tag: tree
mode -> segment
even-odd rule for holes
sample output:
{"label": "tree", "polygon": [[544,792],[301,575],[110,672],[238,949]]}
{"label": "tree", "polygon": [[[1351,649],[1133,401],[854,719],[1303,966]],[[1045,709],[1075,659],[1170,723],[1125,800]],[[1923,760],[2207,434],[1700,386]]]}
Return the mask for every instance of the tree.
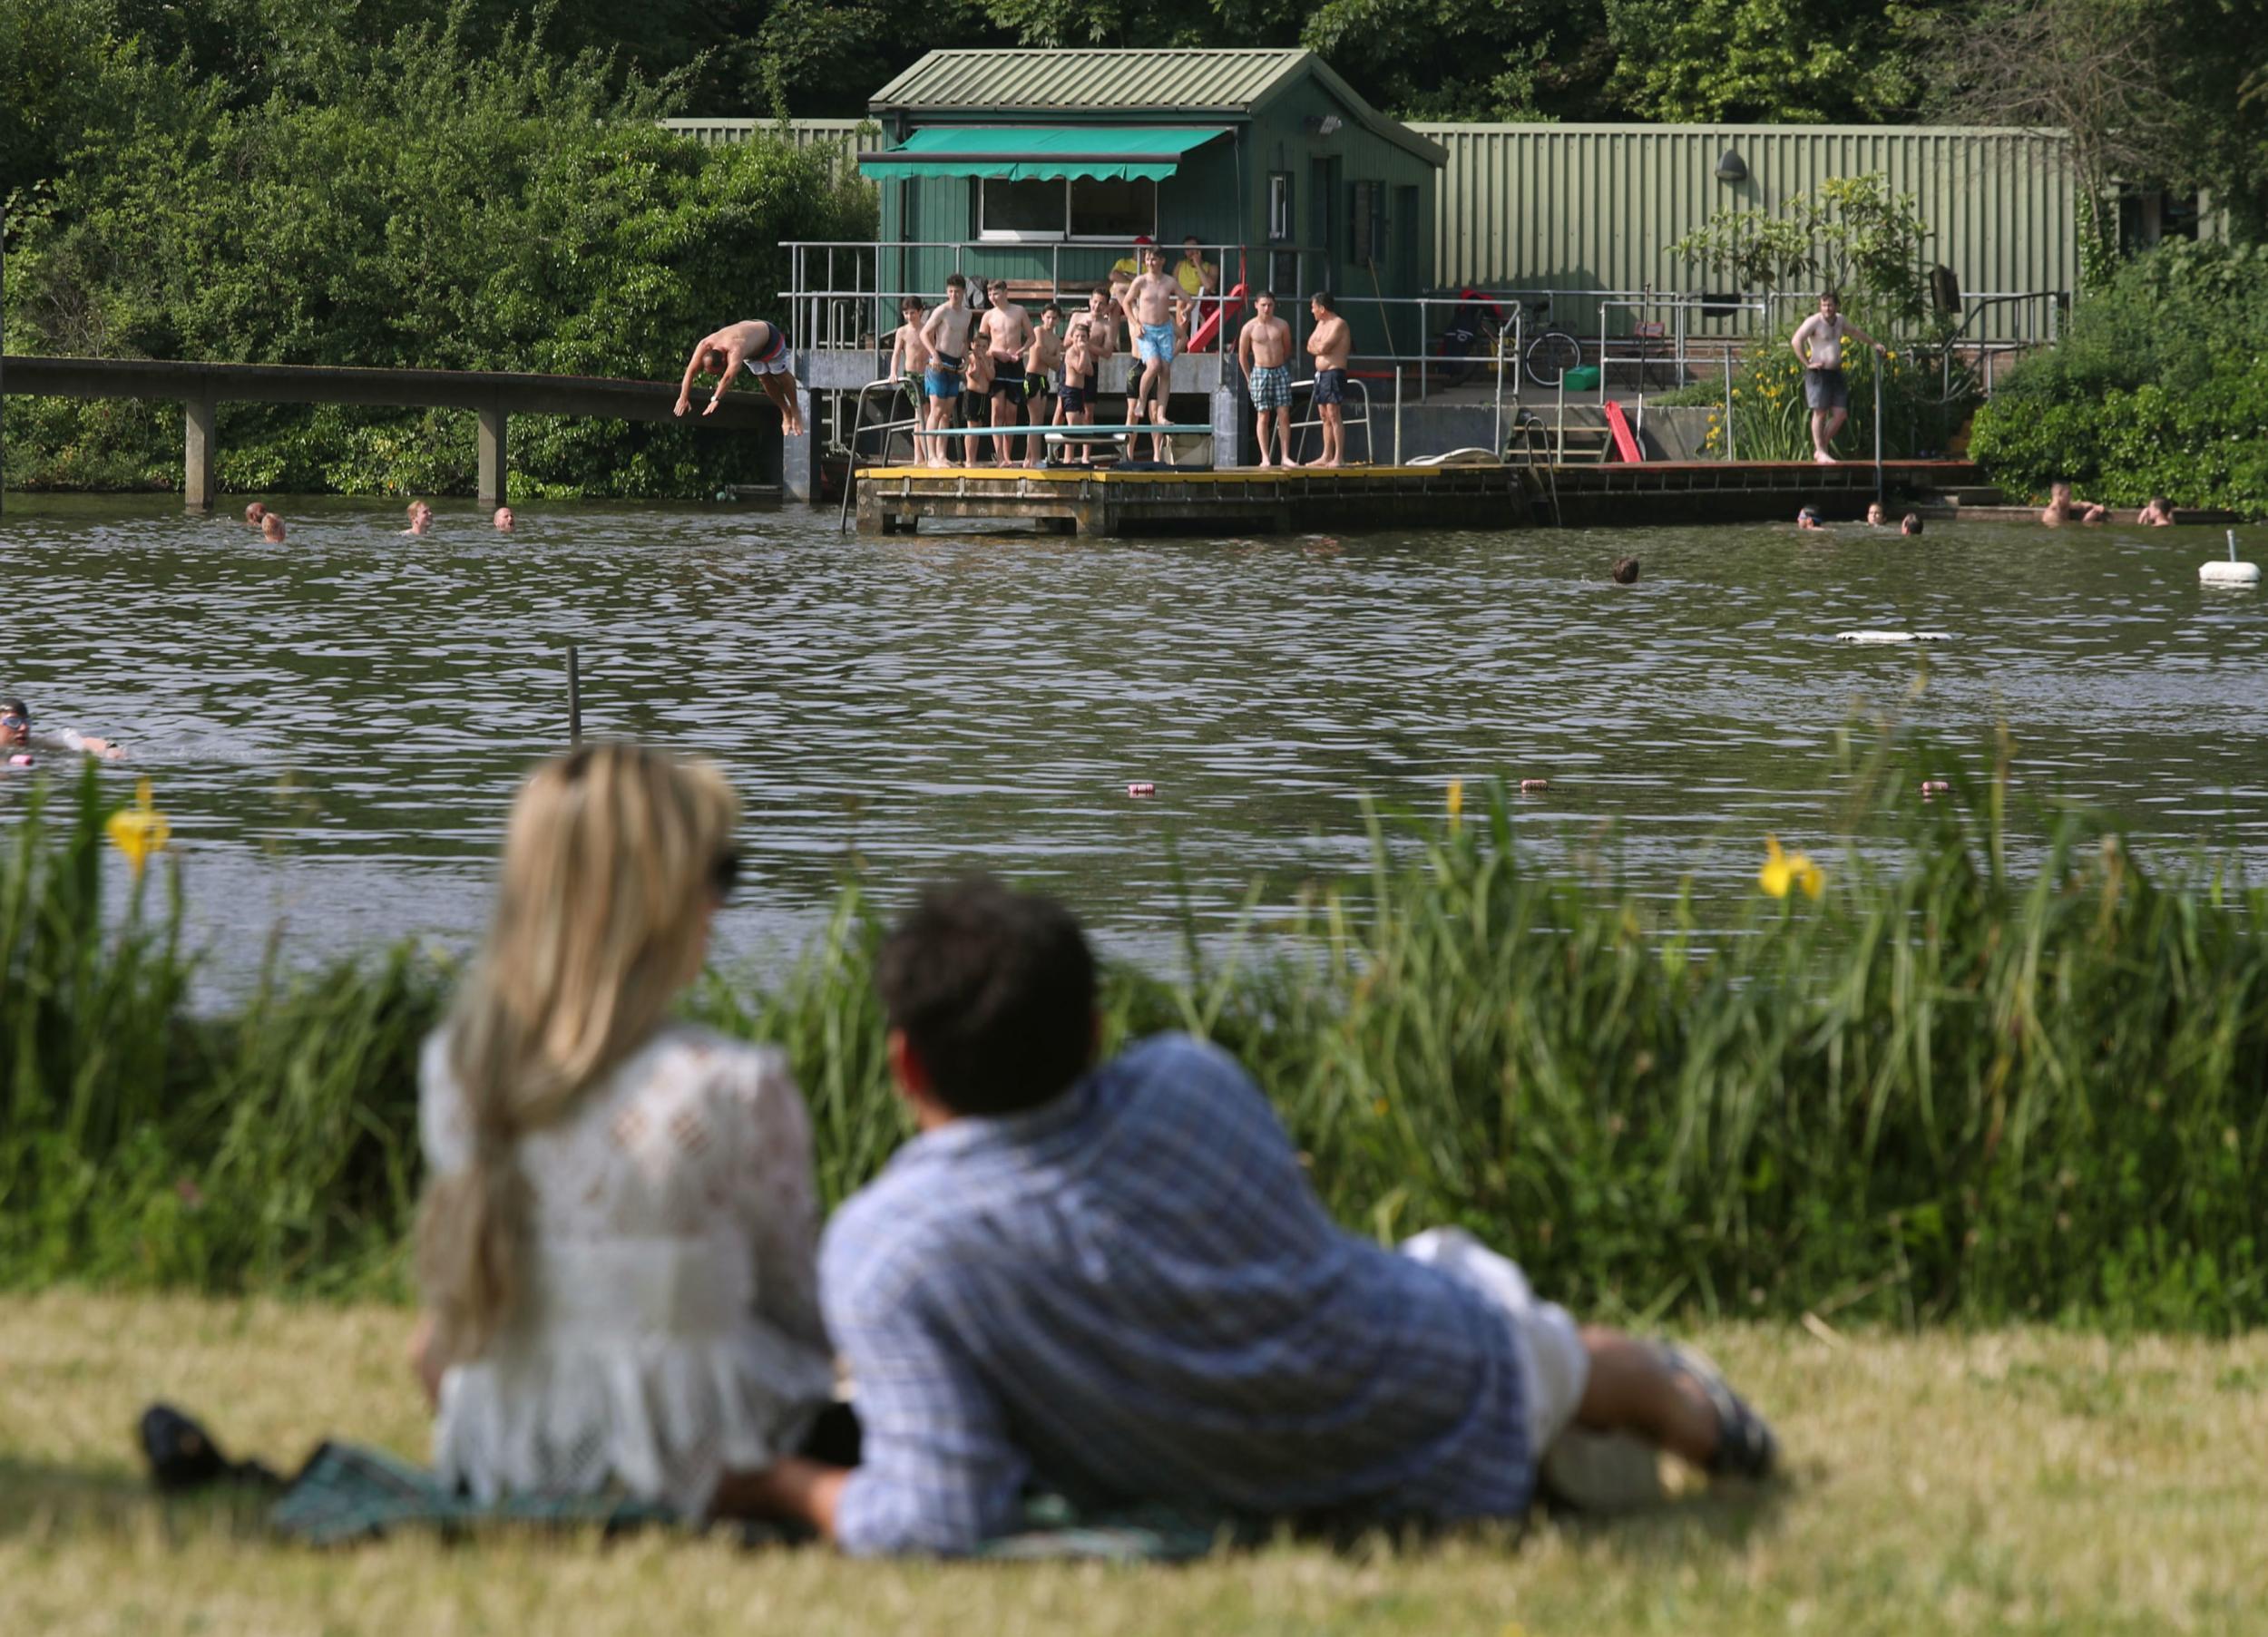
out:
{"label": "tree", "polygon": [[1624,113],[1661,122],[1867,122],[1909,116],[1919,96],[1921,73],[1911,43],[1911,19],[1932,9],[1930,0],[1903,5],[1892,0],[1853,5],[1845,0],[1614,0],[1608,9],[1609,40],[1616,63],[1609,90]]}
{"label": "tree", "polygon": [[2090,288],[2104,283],[2116,255],[2116,218],[2107,208],[2119,181],[2147,183],[2169,180],[2184,121],[2167,73],[2161,0],[1996,0],[1964,16],[1941,15],[1931,24],[1936,112],[1955,122],[2023,126],[2056,132],[2079,198],[2081,278]]}
{"label": "tree", "polygon": [[1934,231],[1918,214],[1914,195],[1891,193],[1883,175],[1824,180],[1812,193],[1791,196],[1777,214],[1758,210],[1719,213],[1702,229],[1672,245],[1671,253],[1725,274],[1742,288],[1833,290],[1849,301],[1855,296],[1893,317],[1912,322],[1928,311],[1925,247]]}

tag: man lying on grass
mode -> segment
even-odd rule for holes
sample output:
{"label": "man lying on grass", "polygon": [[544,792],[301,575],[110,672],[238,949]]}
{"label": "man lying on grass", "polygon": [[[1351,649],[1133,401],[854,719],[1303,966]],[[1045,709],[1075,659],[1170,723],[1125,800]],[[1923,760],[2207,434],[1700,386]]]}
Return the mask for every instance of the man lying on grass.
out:
{"label": "man lying on grass", "polygon": [[800,1457],[724,1483],[717,1509],[800,1518],[854,1554],[963,1553],[1014,1526],[1030,1480],[1083,1502],[1161,1501],[1276,1517],[1451,1520],[1520,1515],[1538,1481],[1600,1501],[1652,1481],[1657,1446],[1717,1474],[1765,1476],[1776,1458],[1772,1432],[1698,1357],[1574,1322],[1562,1308],[1535,1300],[1518,1267],[1455,1232],[1422,1234],[1397,1253],[1340,1230],[1325,1213],[1270,1106],[1254,1082],[1219,1050],[1180,1035],[1152,1038],[1095,1067],[1094,964],[1077,923],[1061,907],[978,877],[929,892],[886,941],[877,967],[892,1072],[921,1132],[826,1231],[820,1272],[825,1319],[855,1381],[865,1464],[851,1471]]}

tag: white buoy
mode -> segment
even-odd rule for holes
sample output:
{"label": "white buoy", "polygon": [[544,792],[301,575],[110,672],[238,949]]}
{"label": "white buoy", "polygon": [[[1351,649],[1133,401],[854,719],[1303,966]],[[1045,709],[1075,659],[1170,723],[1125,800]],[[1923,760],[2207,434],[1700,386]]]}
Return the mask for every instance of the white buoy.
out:
{"label": "white buoy", "polygon": [[1880,645],[1921,642],[1941,642],[1952,640],[1950,633],[1940,631],[1858,630],[1839,633],[1835,640],[1860,645]]}
{"label": "white buoy", "polygon": [[2224,586],[2255,586],[2261,581],[2261,570],[2257,564],[2236,560],[2236,541],[2234,528],[2227,531],[2228,560],[2210,560],[2202,565],[2199,571],[2202,584]]}

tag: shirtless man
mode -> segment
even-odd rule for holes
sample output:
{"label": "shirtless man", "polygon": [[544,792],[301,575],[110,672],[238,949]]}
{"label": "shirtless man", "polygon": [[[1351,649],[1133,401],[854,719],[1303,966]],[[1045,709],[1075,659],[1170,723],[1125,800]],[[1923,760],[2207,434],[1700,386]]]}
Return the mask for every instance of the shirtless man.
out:
{"label": "shirtless man", "polygon": [[[1170,367],[1176,348],[1176,303],[1181,293],[1178,282],[1166,271],[1164,251],[1153,243],[1143,249],[1145,270],[1132,280],[1124,297],[1124,308],[1134,340],[1133,352],[1142,369],[1129,393],[1128,424],[1137,424],[1143,403],[1149,401],[1152,424],[1165,424],[1170,385]],[[1152,435],[1153,459],[1163,462],[1166,457],[1166,439],[1163,434]]]}
{"label": "shirtless man", "polygon": [[1276,300],[1272,291],[1264,291],[1255,299],[1255,317],[1241,328],[1237,343],[1237,357],[1255,412],[1259,467],[1270,468],[1270,431],[1273,424],[1277,461],[1286,466],[1291,464],[1288,443],[1290,390],[1289,357],[1293,339],[1288,323],[1276,316]]}
{"label": "shirtless man", "polygon": [[[892,377],[903,379],[913,400],[917,427],[926,425],[928,399],[924,379],[933,354],[922,333],[925,314],[924,304],[917,295],[902,297],[898,309],[904,321],[894,333],[887,369]],[[932,443],[916,431],[914,437],[914,458],[916,464],[929,464]]]}
{"label": "shirtless man", "polygon": [[1817,313],[1805,320],[1792,336],[1790,346],[1805,368],[1805,395],[1810,408],[1815,463],[1836,463],[1829,446],[1849,416],[1849,392],[1842,364],[1843,341],[1853,336],[1882,356],[1885,347],[1840,315],[1838,297],[1831,291],[1820,295]]}
{"label": "shirtless man", "polygon": [[[946,278],[946,303],[930,311],[921,328],[920,338],[929,351],[924,380],[928,402],[924,423],[934,431],[951,425],[965,383],[966,357],[973,317],[966,304],[967,285],[964,277],[957,271]],[[949,464],[947,446],[962,440],[933,437],[929,465]]]}
{"label": "shirtless man", "polygon": [[[990,306],[981,323],[992,365],[991,422],[995,428],[1014,427],[1021,421],[1026,399],[1025,356],[1032,343],[1032,327],[1026,311],[1014,300],[1003,280],[992,280],[989,287]],[[993,440],[996,463],[1004,467],[1014,463],[1014,438],[998,432]]]}
{"label": "shirtless man", "polygon": [[[1090,294],[1088,310],[1070,320],[1063,344],[1063,375],[1057,415],[1060,424],[1092,426],[1100,368],[1115,349],[1115,331],[1109,292],[1100,287]],[[1093,444],[1082,441],[1067,458],[1083,465],[1092,465]]]}
{"label": "shirtless man", "polygon": [[1063,344],[1056,330],[1063,314],[1060,305],[1052,302],[1040,311],[1032,339],[1024,357],[1025,394],[1031,434],[1026,442],[1026,466],[1034,467],[1044,465],[1043,428],[1050,424],[1053,412],[1050,374],[1062,366],[1064,360]]}
{"label": "shirtless man", "polygon": [[2152,497],[2141,510],[2137,516],[2137,524],[2141,526],[2172,526],[2175,522],[2173,503],[2165,497]]}
{"label": "shirtless man", "polygon": [[1311,314],[1315,326],[1305,346],[1315,361],[1313,400],[1321,423],[1323,453],[1312,465],[1327,468],[1340,466],[1344,461],[1344,400],[1351,347],[1351,331],[1345,320],[1336,313],[1334,299],[1327,290],[1317,290],[1311,299]]}
{"label": "shirtless man", "polygon": [[2074,521],[2086,524],[2099,524],[2107,520],[2107,509],[2100,503],[2075,502],[2071,483],[2059,481],[2051,485],[2050,500],[2039,517],[2043,524],[2052,527]]}
{"label": "shirtless man", "polygon": [[803,425],[798,403],[798,387],[788,363],[787,334],[779,326],[758,318],[730,325],[702,338],[694,348],[683,375],[674,414],[681,417],[689,412],[690,393],[697,376],[705,372],[716,374],[718,381],[703,415],[714,414],[738,370],[744,366],[758,380],[770,402],[779,410],[787,435],[802,436]]}

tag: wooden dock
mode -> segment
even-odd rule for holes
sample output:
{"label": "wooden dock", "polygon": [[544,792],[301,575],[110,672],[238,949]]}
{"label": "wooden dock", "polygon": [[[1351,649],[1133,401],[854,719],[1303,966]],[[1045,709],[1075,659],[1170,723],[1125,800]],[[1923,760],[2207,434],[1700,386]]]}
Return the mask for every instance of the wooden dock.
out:
{"label": "wooden dock", "polygon": [[[1385,529],[1590,526],[1784,520],[1809,504],[1829,518],[1861,517],[1878,489],[1873,463],[1708,463],[1413,467],[1359,465],[1335,469],[1203,471],[896,466],[860,469],[855,495],[859,531],[875,533],[911,532],[925,519],[1031,522],[1043,531],[1085,534],[1333,532]],[[1976,468],[1966,462],[1884,462],[1880,480],[1891,502],[1976,481]]]}

